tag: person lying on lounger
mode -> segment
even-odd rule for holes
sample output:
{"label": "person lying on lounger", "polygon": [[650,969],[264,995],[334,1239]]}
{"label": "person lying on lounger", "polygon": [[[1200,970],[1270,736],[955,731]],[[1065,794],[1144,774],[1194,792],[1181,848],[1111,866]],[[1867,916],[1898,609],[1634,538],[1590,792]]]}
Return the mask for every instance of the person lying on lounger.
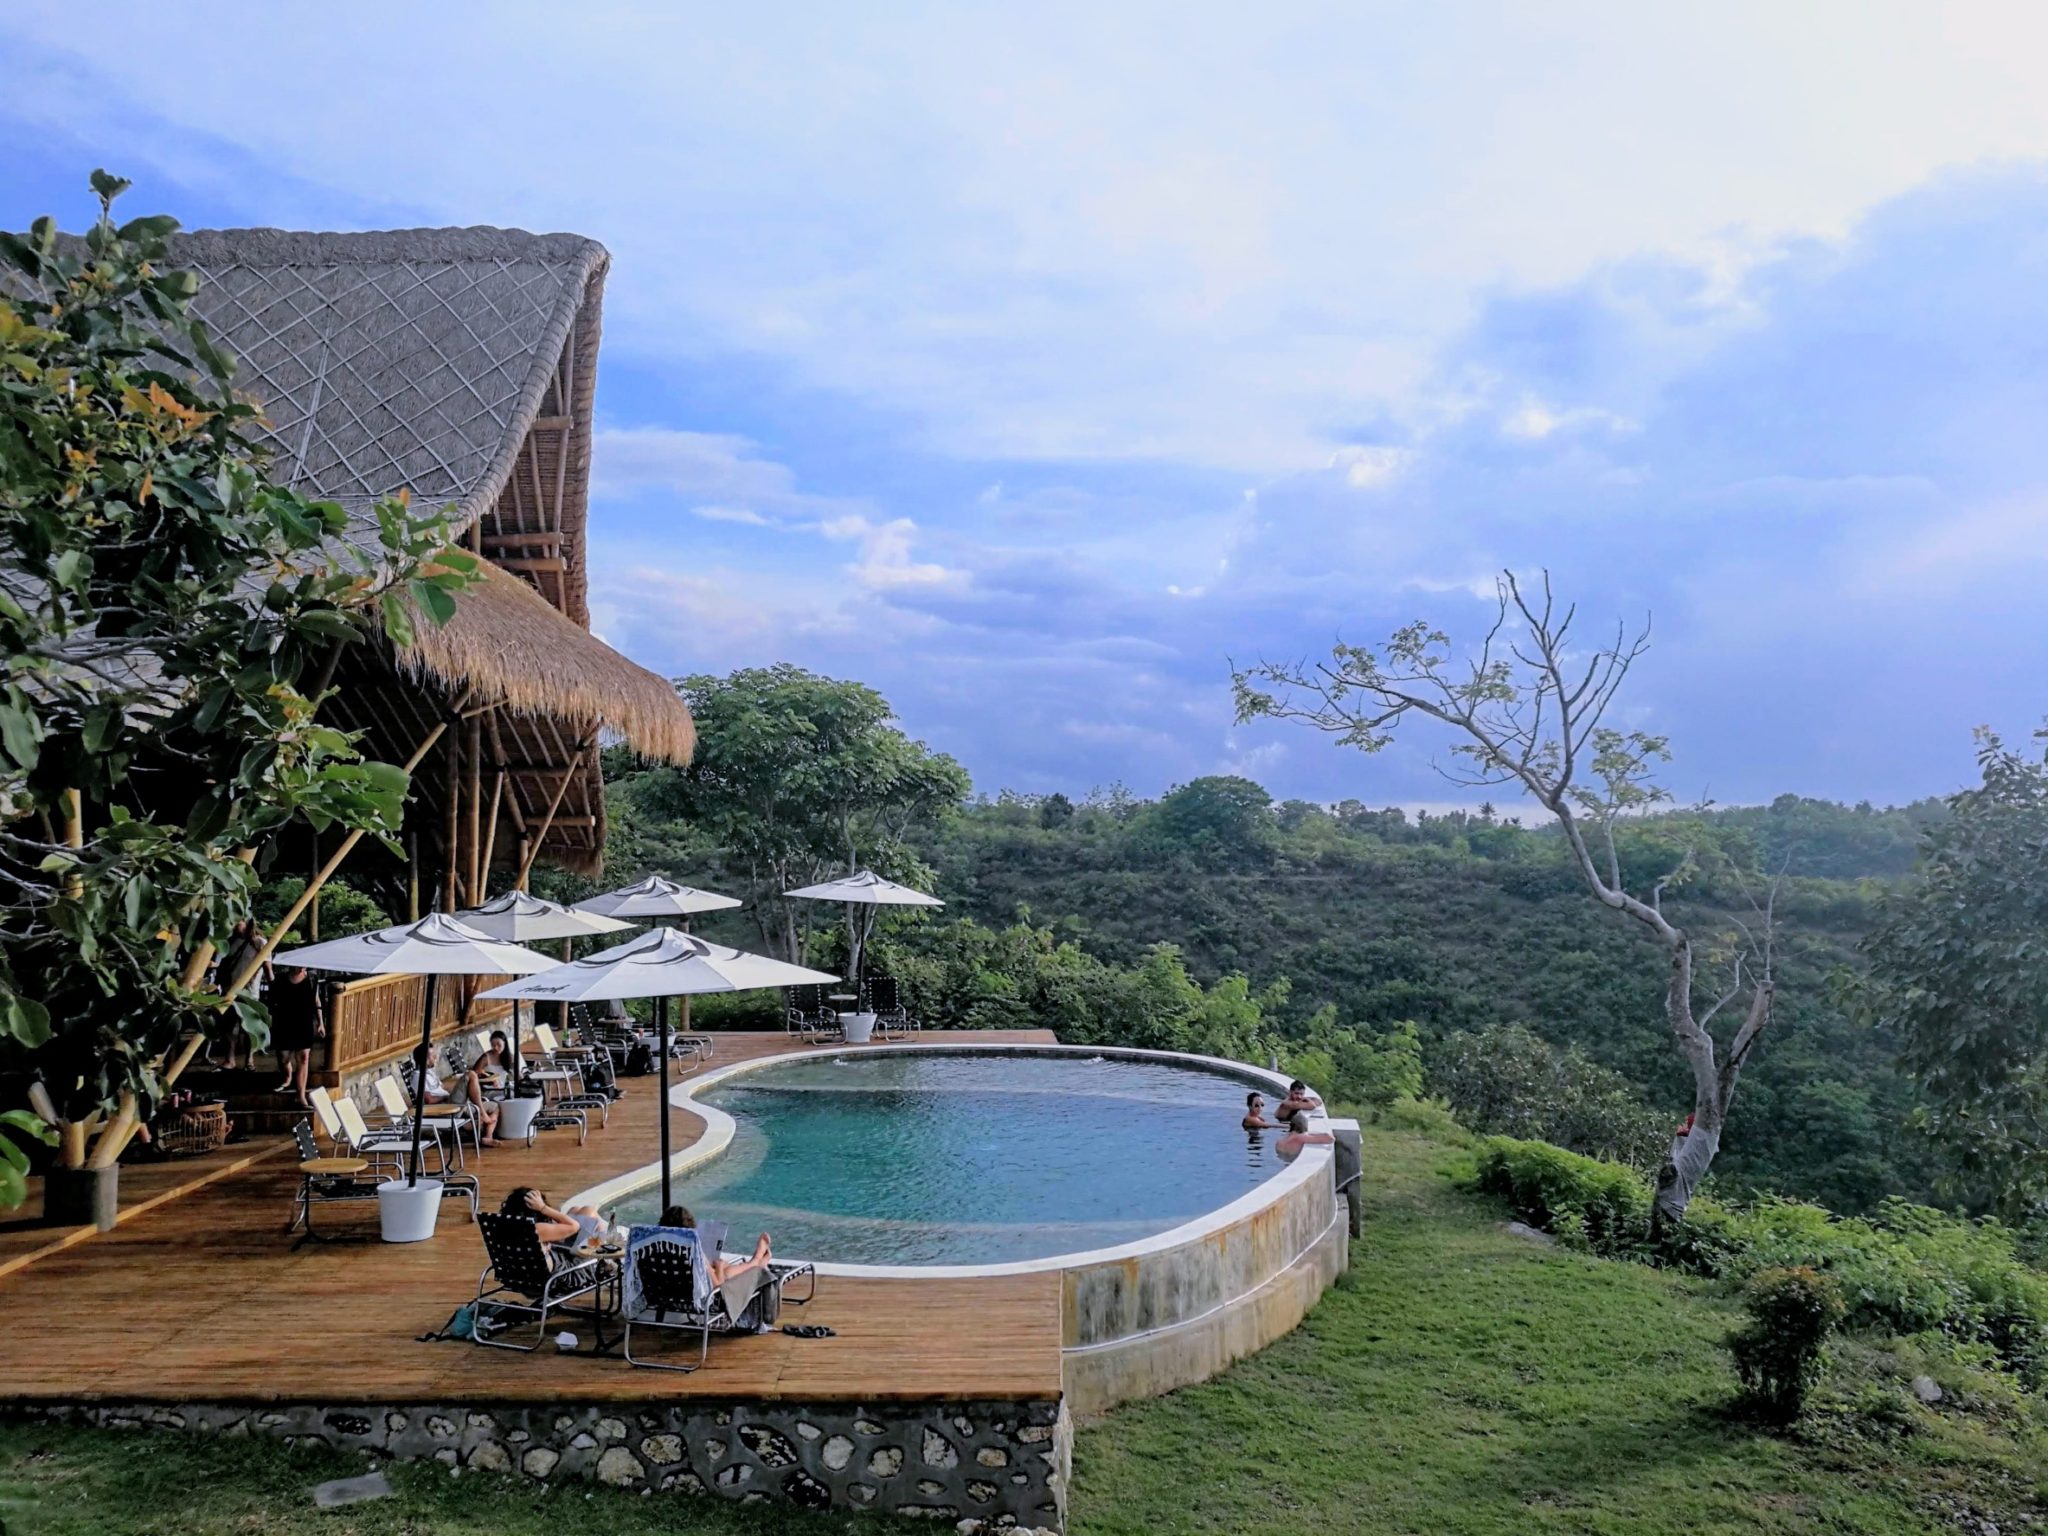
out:
{"label": "person lying on lounger", "polygon": [[[759,1233],[752,1255],[745,1260],[728,1260],[716,1248],[700,1244],[713,1281],[723,1293],[728,1315],[736,1322],[759,1330],[766,1327],[770,1319],[762,1318],[758,1312],[750,1320],[745,1314],[755,1298],[771,1281],[771,1242],[767,1233]],[[698,1222],[693,1212],[686,1206],[672,1204],[663,1211],[660,1226],[698,1230]]]}
{"label": "person lying on lounger", "polygon": [[539,1235],[544,1245],[564,1245],[579,1249],[605,1232],[606,1222],[595,1208],[585,1205],[572,1207],[565,1211],[553,1208],[538,1189],[521,1185],[508,1193],[501,1207],[504,1214],[530,1216],[535,1222]]}

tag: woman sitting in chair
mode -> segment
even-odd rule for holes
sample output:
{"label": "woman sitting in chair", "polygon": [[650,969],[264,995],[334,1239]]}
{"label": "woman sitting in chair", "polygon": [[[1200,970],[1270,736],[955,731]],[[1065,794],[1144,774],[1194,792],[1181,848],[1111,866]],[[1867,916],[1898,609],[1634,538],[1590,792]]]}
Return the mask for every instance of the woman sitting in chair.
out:
{"label": "woman sitting in chair", "polygon": [[[713,1280],[725,1292],[729,1316],[737,1320],[755,1292],[769,1279],[769,1267],[772,1255],[769,1235],[760,1233],[752,1256],[744,1260],[727,1260],[717,1251],[706,1251],[704,1256]],[[660,1223],[662,1227],[697,1229],[697,1219],[688,1207],[672,1204],[663,1211]]]}
{"label": "woman sitting in chair", "polygon": [[606,1224],[600,1213],[591,1206],[575,1206],[565,1211],[556,1209],[548,1204],[543,1193],[534,1187],[520,1186],[510,1190],[500,1207],[506,1215],[525,1215],[534,1220],[540,1240],[551,1249],[558,1245],[579,1249],[604,1233]]}
{"label": "woman sitting in chair", "polygon": [[497,1146],[496,1133],[499,1116],[498,1105],[485,1097],[478,1073],[474,1070],[465,1071],[452,1091],[430,1064],[427,1070],[424,1099],[429,1104],[453,1102],[466,1103],[473,1107],[482,1129],[479,1145],[485,1148]]}

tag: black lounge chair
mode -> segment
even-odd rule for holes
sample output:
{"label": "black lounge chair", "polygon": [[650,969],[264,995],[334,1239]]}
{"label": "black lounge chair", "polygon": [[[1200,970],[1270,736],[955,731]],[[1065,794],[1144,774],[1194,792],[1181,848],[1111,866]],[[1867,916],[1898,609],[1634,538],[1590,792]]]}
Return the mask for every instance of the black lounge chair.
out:
{"label": "black lounge chair", "polygon": [[805,1043],[826,1043],[843,1039],[843,1029],[836,1011],[820,985],[809,985],[789,989],[785,1027],[787,1033],[801,1037]]}
{"label": "black lounge chair", "polygon": [[[622,1277],[623,1352],[629,1365],[688,1373],[701,1367],[708,1356],[709,1338],[715,1333],[753,1333],[773,1319],[750,1315],[760,1306],[804,1305],[816,1295],[816,1270],[810,1263],[770,1263],[761,1285],[736,1318],[730,1313],[724,1289],[713,1282],[696,1228],[638,1227],[630,1233],[625,1263],[629,1272]],[[694,1364],[677,1364],[635,1357],[632,1346],[634,1327],[675,1329],[699,1334],[699,1356]],[[807,1277],[811,1285],[802,1297],[789,1297],[783,1290],[791,1280]]]}
{"label": "black lounge chair", "polygon": [[303,1226],[300,1242],[328,1240],[324,1234],[316,1232],[311,1212],[315,1201],[374,1199],[381,1178],[371,1174],[369,1161],[359,1156],[322,1154],[309,1119],[301,1119],[292,1127],[300,1162],[300,1182],[291,1217],[285,1230],[287,1235]]}
{"label": "black lounge chair", "polygon": [[921,1032],[921,1023],[907,1011],[901,1000],[899,986],[893,977],[877,975],[869,978],[867,986],[868,1007],[875,1014],[877,1031],[885,1038],[893,1039]]}
{"label": "black lounge chair", "polygon": [[[550,1312],[587,1315],[594,1321],[597,1350],[605,1349],[606,1288],[614,1284],[609,1263],[577,1255],[562,1247],[551,1251],[540,1239],[536,1221],[527,1215],[485,1212],[477,1218],[490,1262],[480,1276],[475,1303],[478,1325],[474,1341],[484,1346],[531,1352],[545,1339]],[[521,1345],[502,1338],[484,1337],[486,1317],[505,1327],[507,1319],[524,1315],[534,1318],[537,1330],[532,1344]],[[587,1306],[567,1305],[588,1297]]]}

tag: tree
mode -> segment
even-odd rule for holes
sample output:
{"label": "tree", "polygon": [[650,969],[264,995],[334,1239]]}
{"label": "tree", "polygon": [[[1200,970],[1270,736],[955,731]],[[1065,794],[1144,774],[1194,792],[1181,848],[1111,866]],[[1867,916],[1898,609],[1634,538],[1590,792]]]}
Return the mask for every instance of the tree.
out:
{"label": "tree", "polygon": [[447,548],[444,520],[413,515],[401,498],[379,505],[368,537],[333,503],[313,502],[266,479],[251,431],[259,407],[234,395],[231,364],[190,309],[199,282],[167,258],[168,217],[113,222],[111,205],[128,183],[95,171],[102,217],[83,241],[61,240],[50,219],[0,241],[0,699],[0,901],[8,940],[0,956],[0,1067],[32,1076],[35,1111],[57,1134],[66,1167],[110,1167],[206,1035],[240,1028],[261,1042],[268,1017],[227,978],[208,979],[216,946],[250,908],[273,838],[292,821],[388,836],[398,830],[408,778],[399,768],[362,761],[350,736],[316,719],[338,649],[376,631],[404,640],[417,610],[441,621],[476,568],[472,557]]}
{"label": "tree", "polygon": [[2038,1214],[2048,1191],[2048,1087],[2040,1066],[2048,1056],[2048,846],[2048,756],[2032,761],[1986,731],[1978,738],[1982,783],[1951,798],[1948,817],[1931,823],[1923,836],[1918,879],[1885,902],[1883,919],[1862,945],[1870,967],[1861,996],[1868,1017],[1897,1036],[1901,1065],[1921,1089],[1925,1127],[1954,1162],[1966,1192],[2017,1216]]}
{"label": "tree", "polygon": [[933,752],[898,729],[887,702],[872,689],[786,665],[736,671],[728,677],[693,676],[678,683],[697,723],[699,747],[688,768],[652,770],[648,796],[660,810],[684,820],[717,846],[717,877],[748,900],[765,947],[793,961],[803,958],[819,904],[784,900],[783,892],[867,867],[892,878],[922,878],[905,834],[961,804],[972,783],[952,757]]}
{"label": "tree", "polygon": [[1166,847],[1186,852],[1204,862],[1262,861],[1271,855],[1276,825],[1270,794],[1259,784],[1239,776],[1204,776],[1172,789],[1148,813],[1151,826]]}
{"label": "tree", "polygon": [[[1662,910],[1664,892],[1693,871],[1690,853],[1650,881],[1640,896],[1628,888],[1616,826],[1670,798],[1651,781],[1654,766],[1670,757],[1665,738],[1603,725],[1604,717],[1649,641],[1647,627],[1633,635],[1619,625],[1612,640],[1584,651],[1571,637],[1575,608],[1558,610],[1545,572],[1540,599],[1531,599],[1510,571],[1499,579],[1496,619],[1473,655],[1454,654],[1448,635],[1419,620],[1396,631],[1379,650],[1339,643],[1327,662],[1232,669],[1238,721],[1267,717],[1304,722],[1370,754],[1381,750],[1416,716],[1436,722],[1453,732],[1451,779],[1465,786],[1519,785],[1555,817],[1580,881],[1601,906],[1639,927],[1665,954],[1664,1021],[1694,1080],[1690,1131],[1675,1138],[1659,1175],[1653,1222],[1677,1221],[1715,1158],[1743,1069],[1770,1021],[1773,996],[1771,890],[1752,904],[1755,924],[1742,924],[1731,945],[1727,986],[1700,997],[1696,939]],[[1709,1030],[1716,1016],[1740,1000],[1742,1021],[1723,1047]]]}

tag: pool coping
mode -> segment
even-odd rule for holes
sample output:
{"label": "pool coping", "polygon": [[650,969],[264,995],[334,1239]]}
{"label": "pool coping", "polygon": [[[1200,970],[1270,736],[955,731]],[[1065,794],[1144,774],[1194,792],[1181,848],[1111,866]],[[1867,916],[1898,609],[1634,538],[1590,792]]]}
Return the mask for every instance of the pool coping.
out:
{"label": "pool coping", "polygon": [[[880,1265],[819,1261],[815,1267],[822,1276],[933,1280],[1061,1272],[1088,1266],[1133,1260],[1176,1248],[1222,1230],[1281,1199],[1314,1176],[1324,1176],[1335,1152],[1328,1144],[1307,1147],[1290,1164],[1227,1204],[1152,1236],[1109,1247],[992,1264]],[[1245,1063],[1198,1054],[1130,1047],[1041,1044],[1020,1045],[900,1041],[881,1046],[851,1047],[858,1051],[881,1049],[893,1054],[1012,1056],[1122,1060],[1199,1068],[1284,1095],[1290,1081],[1286,1075]],[[671,1154],[668,1167],[673,1178],[726,1152],[737,1126],[729,1114],[695,1097],[701,1091],[740,1076],[806,1058],[782,1055],[737,1062],[676,1084],[670,1091],[670,1107],[684,1108],[704,1122],[705,1132],[689,1147]],[[577,1193],[565,1203],[602,1207],[659,1180],[658,1158]],[[1311,1114],[1311,1129],[1330,1130],[1327,1105]],[[830,1057],[850,1048],[836,1045],[815,1055]]]}

